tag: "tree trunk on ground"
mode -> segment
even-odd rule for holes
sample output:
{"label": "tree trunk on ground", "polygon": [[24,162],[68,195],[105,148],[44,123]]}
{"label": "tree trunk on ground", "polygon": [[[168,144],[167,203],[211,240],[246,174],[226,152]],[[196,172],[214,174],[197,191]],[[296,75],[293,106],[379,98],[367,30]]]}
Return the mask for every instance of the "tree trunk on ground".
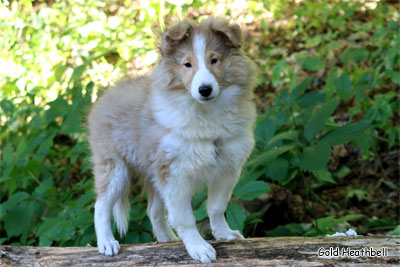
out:
{"label": "tree trunk on ground", "polygon": [[[257,238],[229,241],[212,241],[211,243],[217,252],[217,261],[209,265],[218,266],[288,266],[319,266],[323,265],[340,266],[374,264],[381,266],[400,265],[400,237],[374,236],[359,237],[334,237],[328,238],[294,237],[262,238]],[[134,245],[122,245],[120,253],[112,257],[100,255],[95,247],[22,247],[0,246],[0,266],[107,266],[153,266],[192,265],[199,263],[190,258],[181,242],[171,243],[153,243]],[[337,257],[317,256],[320,248],[336,250],[340,253],[355,251],[360,254],[360,249],[371,251],[370,247],[375,251],[381,251],[384,247],[383,253],[388,254],[382,257]]]}

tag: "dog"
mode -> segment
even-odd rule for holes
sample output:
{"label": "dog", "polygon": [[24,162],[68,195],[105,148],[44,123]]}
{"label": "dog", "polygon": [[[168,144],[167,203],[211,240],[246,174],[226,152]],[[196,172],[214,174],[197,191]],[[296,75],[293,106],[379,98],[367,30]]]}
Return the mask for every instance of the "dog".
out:
{"label": "dog", "polygon": [[190,257],[203,263],[213,262],[216,258],[216,251],[198,232],[191,204],[192,197],[200,188],[208,187],[207,209],[213,236],[217,239],[231,240],[244,237],[237,231],[231,230],[226,221],[224,214],[233,189],[240,175],[242,167],[254,147],[253,125],[256,115],[253,91],[256,85],[255,65],[241,50],[242,34],[239,26],[221,18],[209,18],[198,24],[190,21],[182,21],[162,33],[159,44],[160,60],[150,75],[125,80],[105,92],[94,104],[88,118],[90,144],[97,197],[94,218],[98,249],[101,254],[114,255],[120,251],[119,242],[115,240],[111,228],[111,214],[113,214],[117,229],[121,236],[127,232],[129,215],[129,198],[132,177],[141,177],[148,196],[147,212],[153,227],[154,235],[160,243],[181,239]]}

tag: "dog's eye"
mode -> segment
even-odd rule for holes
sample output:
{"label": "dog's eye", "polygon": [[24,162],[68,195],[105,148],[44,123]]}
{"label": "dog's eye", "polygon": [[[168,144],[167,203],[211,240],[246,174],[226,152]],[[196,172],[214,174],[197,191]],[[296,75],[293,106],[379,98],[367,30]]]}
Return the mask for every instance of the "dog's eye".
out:
{"label": "dog's eye", "polygon": [[211,61],[211,64],[215,64],[219,61],[218,60],[217,58],[213,58]]}
{"label": "dog's eye", "polygon": [[188,62],[183,65],[187,67],[187,68],[191,68],[192,66],[190,62]]}

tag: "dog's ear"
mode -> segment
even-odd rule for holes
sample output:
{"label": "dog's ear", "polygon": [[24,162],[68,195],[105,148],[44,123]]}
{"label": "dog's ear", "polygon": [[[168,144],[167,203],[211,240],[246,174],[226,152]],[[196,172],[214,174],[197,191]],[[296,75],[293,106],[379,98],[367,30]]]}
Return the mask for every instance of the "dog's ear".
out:
{"label": "dog's ear", "polygon": [[170,29],[165,31],[162,36],[161,47],[161,51],[164,55],[164,53],[168,53],[174,51],[177,47],[184,39],[188,37],[191,32],[193,28],[191,24],[187,21],[183,21],[174,26]]}
{"label": "dog's ear", "polygon": [[219,18],[214,18],[210,20],[210,26],[213,31],[224,39],[228,45],[233,47],[236,48],[240,48],[241,46],[242,38],[241,29],[239,25],[235,24],[229,24],[229,21],[225,19]]}

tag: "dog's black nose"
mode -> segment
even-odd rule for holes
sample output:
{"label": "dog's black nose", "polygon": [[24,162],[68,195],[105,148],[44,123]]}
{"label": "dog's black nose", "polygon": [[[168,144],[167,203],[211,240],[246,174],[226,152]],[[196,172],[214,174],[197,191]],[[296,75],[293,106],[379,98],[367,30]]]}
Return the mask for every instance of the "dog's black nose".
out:
{"label": "dog's black nose", "polygon": [[212,91],[212,87],[209,85],[203,85],[199,87],[199,91],[200,95],[204,97],[208,97],[211,93]]}

